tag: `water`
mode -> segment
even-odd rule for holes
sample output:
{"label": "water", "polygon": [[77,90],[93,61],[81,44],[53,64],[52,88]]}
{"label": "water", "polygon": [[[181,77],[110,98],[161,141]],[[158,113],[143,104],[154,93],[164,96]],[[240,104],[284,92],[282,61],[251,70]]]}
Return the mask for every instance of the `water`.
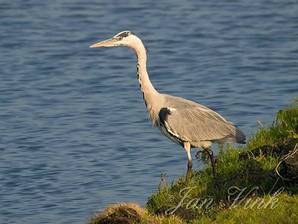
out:
{"label": "water", "polygon": [[160,91],[195,100],[216,110],[235,123],[249,136],[257,129],[257,120],[270,125],[276,111],[289,104],[298,94],[298,1],[172,1],[102,1],[88,0],[42,1],[32,0],[28,1],[14,0],[0,3],[0,151],[0,223],[85,223],[94,212],[113,202],[124,201],[134,201],[144,204],[148,196],[157,189],[160,173],[167,173],[170,181],[183,174],[186,166],[186,156],[182,149],[159,134],[158,130],[152,128],[145,109],[135,76],[135,56],[129,49],[88,49],[89,44],[107,38],[123,30],[131,30],[141,37],[149,50],[149,70],[152,81]]}

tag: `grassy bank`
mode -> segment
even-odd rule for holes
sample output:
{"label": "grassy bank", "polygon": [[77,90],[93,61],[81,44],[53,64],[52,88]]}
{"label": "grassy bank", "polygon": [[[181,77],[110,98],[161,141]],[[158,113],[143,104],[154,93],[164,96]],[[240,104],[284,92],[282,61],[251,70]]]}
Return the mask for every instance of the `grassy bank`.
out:
{"label": "grassy bank", "polygon": [[298,153],[294,155],[293,151],[298,150],[298,105],[294,105],[278,112],[272,125],[261,127],[245,146],[236,148],[230,145],[221,150],[217,156],[216,161],[217,179],[213,178],[211,168],[207,160],[205,170],[195,171],[190,179],[182,177],[169,186],[164,187],[150,197],[144,209],[134,204],[125,204],[115,205],[91,219],[90,223],[191,223],[195,224],[200,223],[298,223],[298,173],[296,172],[298,160],[294,160]]}

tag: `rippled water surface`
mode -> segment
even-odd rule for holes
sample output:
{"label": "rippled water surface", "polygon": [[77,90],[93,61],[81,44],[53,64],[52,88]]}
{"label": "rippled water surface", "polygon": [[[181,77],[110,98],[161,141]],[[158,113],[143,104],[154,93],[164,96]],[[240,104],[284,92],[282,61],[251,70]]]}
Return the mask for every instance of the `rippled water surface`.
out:
{"label": "rippled water surface", "polygon": [[[167,173],[170,181],[184,173],[186,164],[186,156],[182,149],[161,136],[158,130],[152,128],[145,109],[135,76],[135,57],[131,50],[119,48],[111,49],[88,49],[89,45],[98,40],[108,38],[122,30],[131,30],[141,37],[149,50],[149,71],[153,83],[160,91],[189,98],[216,110],[235,123],[249,136],[257,129],[257,119],[264,123],[271,123],[276,111],[289,104],[298,94],[298,1],[193,1],[121,1],[69,0],[59,1],[17,0],[1,2],[0,7],[0,174],[0,223],[83,223],[95,212],[113,202],[124,201],[135,201],[144,204],[148,196],[157,189],[160,173]],[[198,161],[195,166],[201,167]]]}

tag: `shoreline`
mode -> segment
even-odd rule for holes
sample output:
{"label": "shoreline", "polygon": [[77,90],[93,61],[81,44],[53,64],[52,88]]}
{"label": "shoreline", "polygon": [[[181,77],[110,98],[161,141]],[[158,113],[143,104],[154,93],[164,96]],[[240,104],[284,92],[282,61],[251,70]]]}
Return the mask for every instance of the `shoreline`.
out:
{"label": "shoreline", "polygon": [[237,147],[227,145],[224,150],[220,150],[216,158],[216,166],[217,174],[216,181],[212,176],[212,172],[210,164],[202,158],[206,163],[205,169],[194,171],[190,180],[182,176],[169,185],[162,176],[159,190],[150,196],[144,208],[134,203],[123,203],[111,205],[103,211],[90,218],[89,224],[108,224],[117,223],[122,224],[144,223],[161,224],[165,223],[174,224],[190,223],[194,224],[207,223],[298,223],[298,102],[278,112],[274,123],[270,126],[260,128],[248,141],[245,146]]}

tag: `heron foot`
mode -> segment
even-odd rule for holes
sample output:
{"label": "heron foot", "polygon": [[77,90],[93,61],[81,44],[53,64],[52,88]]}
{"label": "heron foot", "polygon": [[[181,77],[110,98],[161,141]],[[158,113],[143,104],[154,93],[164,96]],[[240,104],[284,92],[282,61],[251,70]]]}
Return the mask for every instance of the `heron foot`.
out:
{"label": "heron foot", "polygon": [[199,148],[195,155],[195,158],[198,159],[204,159],[206,157],[206,153],[205,150],[201,150]]}
{"label": "heron foot", "polygon": [[[195,158],[198,160],[200,160],[204,162],[207,162],[209,157],[210,157],[207,150],[205,149],[201,150],[198,150],[195,155]],[[212,155],[213,157],[213,154]]]}
{"label": "heron foot", "polygon": [[200,159],[201,157],[201,153],[203,153],[203,150],[198,150],[195,155],[196,160],[197,159]]}
{"label": "heron foot", "polygon": [[215,181],[216,179],[216,160],[214,156],[213,151],[210,149],[204,149],[204,150],[209,157],[211,163],[212,169],[212,173]]}

